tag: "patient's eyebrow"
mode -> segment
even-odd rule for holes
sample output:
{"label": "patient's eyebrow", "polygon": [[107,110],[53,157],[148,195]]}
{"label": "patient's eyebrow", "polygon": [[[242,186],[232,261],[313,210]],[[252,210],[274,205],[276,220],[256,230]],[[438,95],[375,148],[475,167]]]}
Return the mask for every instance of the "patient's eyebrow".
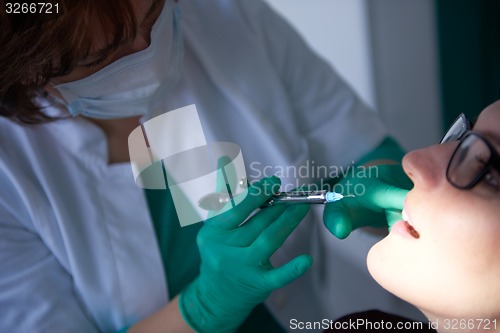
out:
{"label": "patient's eyebrow", "polygon": [[494,144],[498,147],[500,147],[500,137],[496,136],[498,135],[493,135],[492,138],[494,142]]}
{"label": "patient's eyebrow", "polygon": [[494,145],[498,152],[500,152],[500,138],[498,134],[492,132],[486,131],[484,132],[483,132],[486,137],[492,141],[490,142]]}

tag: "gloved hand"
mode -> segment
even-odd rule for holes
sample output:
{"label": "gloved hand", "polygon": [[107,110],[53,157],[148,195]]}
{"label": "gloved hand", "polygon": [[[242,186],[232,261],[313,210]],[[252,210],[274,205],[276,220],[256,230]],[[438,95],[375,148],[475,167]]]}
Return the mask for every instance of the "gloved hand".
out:
{"label": "gloved hand", "polygon": [[326,227],[332,234],[341,239],[345,238],[355,229],[361,227],[390,227],[397,221],[401,219],[401,212],[407,192],[414,185],[403,170],[401,164],[386,164],[377,166],[363,167],[358,167],[346,177],[341,180],[333,189],[345,195],[354,194],[354,198],[349,197],[334,203],[328,203],[325,207],[323,218]]}
{"label": "gloved hand", "polygon": [[248,193],[244,200],[235,207],[224,213],[207,220],[198,235],[197,240],[202,261],[198,278],[182,291],[179,300],[179,306],[182,314],[187,323],[198,332],[216,332],[221,333],[234,332],[256,305],[264,301],[272,291],[282,287],[304,274],[312,264],[312,258],[307,255],[298,256],[283,266],[274,269],[270,262],[270,257],[283,243],[307,213],[308,206],[299,205],[289,206],[277,206],[260,210],[243,224],[242,224],[254,210],[260,207],[279,187],[280,182],[277,177],[263,179],[248,188]]}

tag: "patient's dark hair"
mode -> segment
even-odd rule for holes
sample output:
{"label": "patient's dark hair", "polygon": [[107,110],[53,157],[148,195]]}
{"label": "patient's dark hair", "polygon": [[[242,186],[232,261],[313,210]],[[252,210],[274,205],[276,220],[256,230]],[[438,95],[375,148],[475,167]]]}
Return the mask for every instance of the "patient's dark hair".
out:
{"label": "patient's dark hair", "polygon": [[[136,34],[136,23],[132,5],[127,0],[59,0],[43,1],[53,3],[52,13],[29,13],[7,14],[5,0],[0,0],[1,7],[0,22],[0,115],[21,123],[32,124],[42,123],[54,119],[44,114],[42,109],[34,103],[34,98],[46,95],[43,88],[51,78],[67,74],[83,59],[89,54],[97,29],[108,41],[113,46],[117,48],[121,41]],[[37,3],[37,1],[25,1],[25,3]],[[54,4],[58,4],[58,14]]]}

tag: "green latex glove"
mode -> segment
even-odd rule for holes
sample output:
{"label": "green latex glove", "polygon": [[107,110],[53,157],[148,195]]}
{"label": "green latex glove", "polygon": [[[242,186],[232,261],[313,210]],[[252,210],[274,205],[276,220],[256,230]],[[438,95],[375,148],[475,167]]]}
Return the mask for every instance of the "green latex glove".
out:
{"label": "green latex glove", "polygon": [[[326,204],[323,217],[325,225],[332,234],[341,239],[345,238],[355,229],[362,227],[390,227],[397,221],[401,219],[401,213],[406,195],[413,185],[411,181],[404,172],[401,164],[383,164],[375,166],[365,166],[357,167],[338,183],[334,186],[334,190],[340,192],[345,195],[354,194],[354,198],[345,198],[340,201]],[[392,139],[386,138],[377,148],[362,159],[361,163],[378,159],[386,159],[396,161],[400,161],[404,153]]]}
{"label": "green latex glove", "polygon": [[[401,219],[401,212],[407,192],[406,188],[411,188],[411,183],[399,164],[392,165],[381,165],[377,166],[378,172],[378,177],[347,177],[341,180],[336,188],[352,189],[343,193],[357,195],[353,198],[349,197],[337,202],[326,204],[323,217],[325,225],[332,234],[341,239],[346,238],[351,232],[351,231],[360,227],[382,227],[391,226],[397,221]],[[358,167],[355,173],[360,170]],[[357,188],[357,192],[353,191]]]}
{"label": "green latex glove", "polygon": [[198,332],[223,333],[235,331],[256,305],[264,301],[273,290],[283,287],[304,274],[312,264],[312,258],[307,255],[298,256],[283,266],[274,269],[270,262],[270,257],[279,248],[308,212],[308,206],[301,205],[291,206],[277,206],[260,210],[242,224],[248,217],[279,189],[279,178],[273,177],[264,179],[249,187],[247,196],[240,204],[226,212],[207,220],[198,235],[197,240],[202,262],[199,277],[181,292],[179,304],[182,315],[188,324]]}

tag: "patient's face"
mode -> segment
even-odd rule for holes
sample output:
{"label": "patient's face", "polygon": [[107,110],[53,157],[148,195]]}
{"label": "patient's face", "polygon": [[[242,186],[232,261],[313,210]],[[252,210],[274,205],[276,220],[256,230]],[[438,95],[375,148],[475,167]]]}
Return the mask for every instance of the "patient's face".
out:
{"label": "patient's face", "polygon": [[[389,236],[372,247],[368,256],[368,266],[371,274],[384,288],[415,305],[425,312],[449,318],[473,318],[500,317],[500,179],[498,171],[492,170],[492,178],[480,181],[476,186],[469,190],[461,190],[452,186],[446,179],[446,169],[457,142],[455,141],[411,152],[404,157],[403,166],[415,185],[406,198],[405,209],[411,223],[419,234],[418,238],[413,237],[403,223],[394,226]],[[500,102],[496,102],[482,112],[473,130],[483,134],[498,152],[500,152]]]}

